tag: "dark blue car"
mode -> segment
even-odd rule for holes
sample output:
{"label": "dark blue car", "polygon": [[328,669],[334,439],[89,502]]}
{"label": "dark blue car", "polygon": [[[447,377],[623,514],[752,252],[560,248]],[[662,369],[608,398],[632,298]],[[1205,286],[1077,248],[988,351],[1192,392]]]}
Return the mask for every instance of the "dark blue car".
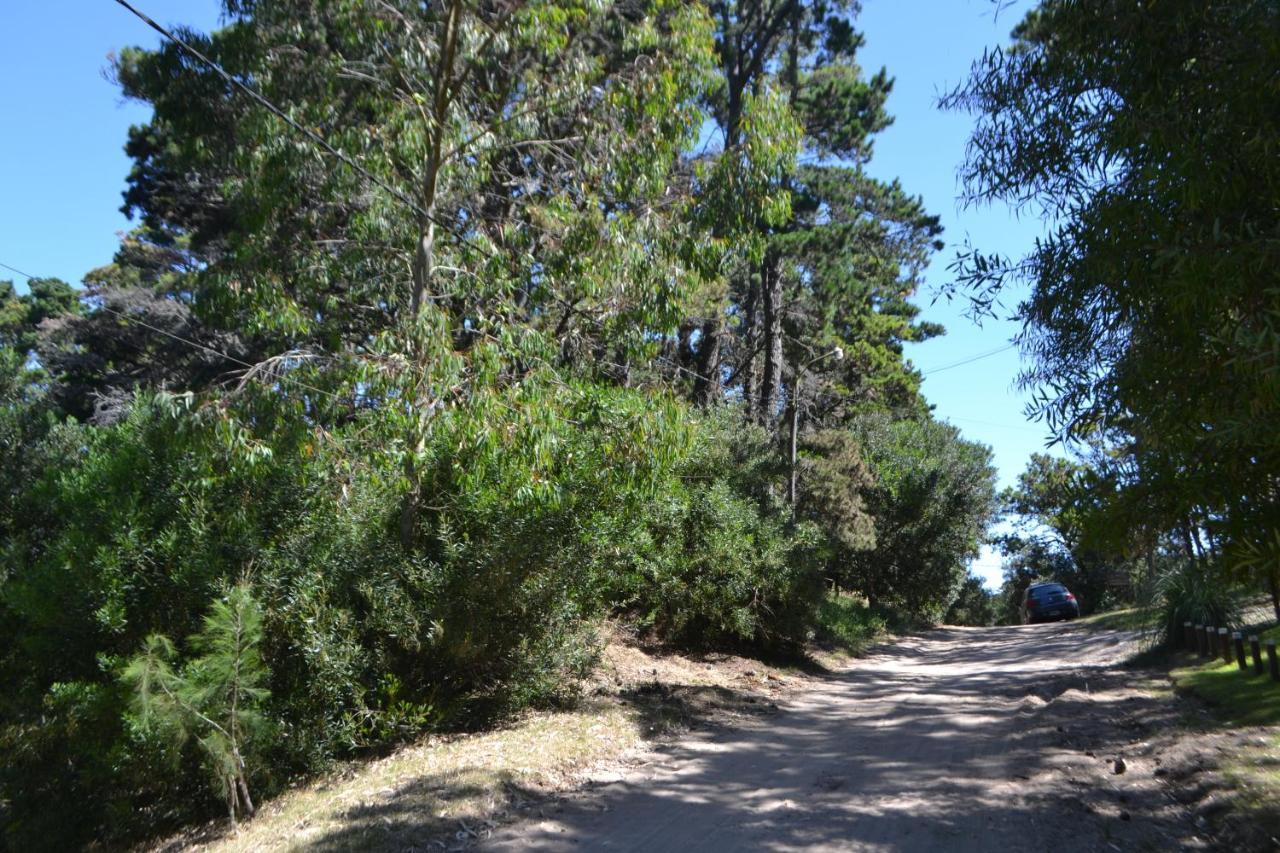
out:
{"label": "dark blue car", "polygon": [[1034,583],[1027,589],[1022,607],[1023,621],[1028,624],[1054,620],[1074,619],[1080,615],[1080,606],[1075,596],[1061,583]]}

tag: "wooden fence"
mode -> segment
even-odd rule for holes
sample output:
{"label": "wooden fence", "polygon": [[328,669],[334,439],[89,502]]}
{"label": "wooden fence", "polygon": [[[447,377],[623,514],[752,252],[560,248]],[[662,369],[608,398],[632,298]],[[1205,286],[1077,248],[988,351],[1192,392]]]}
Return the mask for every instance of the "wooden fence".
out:
{"label": "wooden fence", "polygon": [[[1224,627],[1194,625],[1190,622],[1184,622],[1183,646],[1203,658],[1221,658],[1225,664],[1235,661],[1240,671],[1248,674],[1251,668],[1254,675],[1262,675],[1268,670],[1272,680],[1280,683],[1280,661],[1278,657],[1276,640],[1270,638],[1262,643],[1257,635],[1246,635],[1239,631],[1232,632]],[[1266,659],[1265,667],[1263,659],[1264,648]]]}

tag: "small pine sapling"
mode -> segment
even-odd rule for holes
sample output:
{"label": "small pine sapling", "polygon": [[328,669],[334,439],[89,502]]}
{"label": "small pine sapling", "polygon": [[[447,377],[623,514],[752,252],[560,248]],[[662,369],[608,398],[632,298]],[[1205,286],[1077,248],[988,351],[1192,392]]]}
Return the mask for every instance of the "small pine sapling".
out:
{"label": "small pine sapling", "polygon": [[177,655],[173,642],[158,633],[147,638],[143,651],[132,659],[121,676],[134,689],[133,710],[141,726],[155,725],[181,743],[194,735],[227,803],[233,826],[238,815],[253,816],[254,808],[247,781],[245,754],[250,743],[265,732],[266,722],[257,709],[270,694],[262,685],[268,674],[259,651],[262,635],[262,612],[246,584],[241,583],[211,605],[202,629],[188,640],[195,657],[176,670],[174,665]]}

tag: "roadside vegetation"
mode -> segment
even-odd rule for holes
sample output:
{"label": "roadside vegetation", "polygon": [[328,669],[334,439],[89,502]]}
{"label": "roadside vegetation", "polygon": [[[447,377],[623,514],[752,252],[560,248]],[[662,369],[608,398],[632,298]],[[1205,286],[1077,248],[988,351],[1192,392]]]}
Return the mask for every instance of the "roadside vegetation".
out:
{"label": "roadside vegetation", "polygon": [[[1275,6],[1244,1],[1163,4],[1046,0],[1015,26],[1012,46],[985,55],[942,105],[974,116],[970,155],[961,168],[964,200],[972,204],[1005,202],[1053,224],[1024,257],[1004,257],[966,246],[953,264],[956,295],[966,295],[977,314],[1001,311],[1002,299],[1017,288],[1026,368],[1020,386],[1032,395],[1030,409],[1054,429],[1060,453],[1036,455],[1003,500],[1018,525],[999,542],[1007,566],[1001,618],[1012,622],[1026,585],[1045,578],[1063,582],[1077,595],[1086,614],[1135,603],[1165,607],[1164,632],[1186,620],[1226,624],[1230,593],[1237,585],[1268,596],[1280,620],[1280,446],[1274,428],[1280,405],[1280,301],[1274,262],[1280,219],[1276,89],[1270,85],[1280,47]],[[1256,27],[1268,34],[1256,40],[1244,34]]]}
{"label": "roadside vegetation", "polygon": [[[1216,659],[1206,662],[1183,652],[1164,660],[1176,690],[1195,699],[1203,711],[1182,721],[1193,735],[1217,747],[1217,754],[1207,763],[1214,775],[1198,784],[1206,795],[1201,811],[1207,811],[1224,838],[1237,849],[1272,850],[1280,827],[1280,686],[1267,671],[1256,676],[1251,668],[1243,674],[1234,661],[1228,664]],[[1263,634],[1275,636],[1280,629],[1274,626]]]}
{"label": "roadside vegetation", "polygon": [[832,593],[825,597],[819,606],[815,639],[819,646],[848,655],[859,655],[889,634],[889,625],[885,615],[874,612],[865,600],[853,595]]}
{"label": "roadside vegetation", "polygon": [[[996,507],[991,452],[933,418],[903,345],[942,333],[909,300],[941,243],[939,222],[908,189],[863,172],[875,135],[887,125],[888,74],[863,72],[853,5],[545,2],[323,4],[262,0],[225,3],[225,26],[213,33],[182,31],[156,49],[122,48],[110,70],[123,95],[152,107],[151,121],[130,131],[124,208],[138,225],[79,287],[48,278],[0,286],[0,672],[0,817],[5,845],[19,849],[126,843],[212,816],[240,822],[300,780],[428,735],[481,731],[532,710],[578,708],[601,661],[600,625],[614,617],[663,647],[796,658],[815,637],[857,652],[892,618],[929,623],[947,612]],[[827,597],[837,587],[866,605]]]}
{"label": "roadside vegetation", "polygon": [[[122,844],[218,815],[240,821],[301,780],[432,734],[475,732],[534,710],[579,708],[603,655],[600,625],[613,618],[668,648],[794,657],[813,639],[858,652],[889,625],[1011,622],[1028,583],[1063,581],[1090,611],[1155,602],[1163,627],[1232,618],[1230,588],[1266,593],[1280,619],[1280,207],[1277,6],[1245,0],[1161,4],[1044,0],[944,103],[977,122],[962,179],[969,203],[1005,202],[1043,214],[1051,232],[1021,259],[959,249],[952,293],[991,313],[1016,291],[1032,406],[1069,453],[1038,456],[1000,501],[990,451],[934,417],[903,346],[943,333],[910,301],[942,243],[940,222],[907,187],[865,173],[893,80],[858,65],[857,3],[777,2],[315,2],[225,0],[223,28],[116,53],[111,71],[123,95],[152,107],[152,120],[130,131],[124,209],[138,225],[79,287],[44,277],[0,286],[0,762],[0,832],[12,850]],[[1007,582],[995,597],[964,575],[1001,507],[1022,524],[1002,540]]]}
{"label": "roadside vegetation", "polygon": [[1206,663],[1193,663],[1172,669],[1171,676],[1177,686],[1196,695],[1212,706],[1216,715],[1229,722],[1246,726],[1280,726],[1280,684],[1271,680],[1269,674],[1258,676],[1242,674],[1234,661],[1228,664],[1219,660]]}

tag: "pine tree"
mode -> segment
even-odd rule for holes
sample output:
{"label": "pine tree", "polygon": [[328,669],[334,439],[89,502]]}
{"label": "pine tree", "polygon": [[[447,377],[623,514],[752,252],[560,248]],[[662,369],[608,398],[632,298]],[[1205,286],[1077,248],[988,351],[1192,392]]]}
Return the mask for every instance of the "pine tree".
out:
{"label": "pine tree", "polygon": [[181,744],[194,736],[226,801],[233,825],[238,815],[252,816],[255,811],[248,784],[246,748],[265,733],[267,725],[258,708],[270,694],[262,685],[268,674],[259,650],[262,638],[262,612],[247,584],[241,583],[211,605],[202,629],[188,642],[196,656],[176,670],[177,651],[171,639],[156,633],[147,638],[142,652],[130,661],[122,678],[134,691],[134,715],[143,727],[155,726]]}

